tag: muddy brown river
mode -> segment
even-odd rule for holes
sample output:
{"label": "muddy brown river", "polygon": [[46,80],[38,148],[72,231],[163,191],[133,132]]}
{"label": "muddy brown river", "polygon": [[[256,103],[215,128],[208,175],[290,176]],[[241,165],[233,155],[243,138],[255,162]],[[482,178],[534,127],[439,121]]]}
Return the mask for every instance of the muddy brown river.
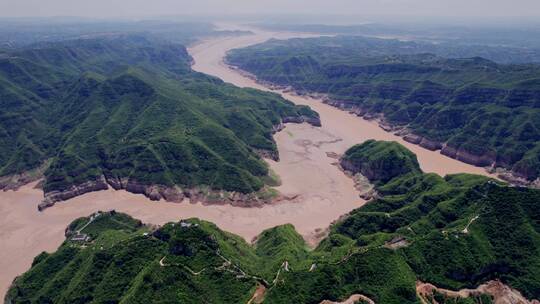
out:
{"label": "muddy brown river", "polygon": [[[280,224],[291,223],[309,242],[315,242],[317,232],[324,229],[341,216],[365,203],[358,195],[352,180],[343,174],[335,165],[336,159],[327,156],[327,152],[343,153],[351,145],[370,139],[398,141],[417,154],[423,171],[444,174],[463,172],[488,175],[483,169],[469,165],[405,142],[400,138],[384,131],[376,124],[324,104],[320,100],[298,96],[280,91],[273,91],[298,104],[309,105],[321,115],[322,127],[318,128],[305,124],[288,124],[285,129],[275,135],[281,159],[280,162],[268,161],[273,170],[281,177],[282,183],[278,190],[287,195],[299,195],[298,201],[266,206],[262,208],[243,208],[228,206],[204,206],[200,204],[153,202],[141,195],[111,190],[89,193],[56,205],[42,212],[37,212],[37,206],[44,194],[30,183],[17,191],[0,192],[0,294],[2,298],[14,278],[28,269],[34,257],[42,251],[53,251],[64,241],[64,229],[75,218],[88,215],[98,210],[115,210],[126,213],[147,223],[160,224],[185,218],[196,217],[213,222],[223,229],[239,235],[250,241],[263,230]],[[252,35],[211,39],[200,43],[188,49],[195,61],[194,70],[213,75],[238,86],[269,90],[226,66],[222,60],[227,51],[261,42],[271,38],[284,39],[303,35],[282,33],[257,32]]]}

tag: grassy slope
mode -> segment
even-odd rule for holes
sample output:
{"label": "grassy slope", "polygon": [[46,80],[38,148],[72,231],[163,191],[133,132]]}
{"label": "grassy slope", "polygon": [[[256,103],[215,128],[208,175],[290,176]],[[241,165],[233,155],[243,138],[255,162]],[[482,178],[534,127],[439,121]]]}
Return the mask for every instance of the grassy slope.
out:
{"label": "grassy slope", "polygon": [[21,50],[0,61],[0,94],[4,95],[0,116],[4,118],[0,124],[0,175],[12,174],[37,167],[46,159],[53,159],[46,173],[45,191],[62,190],[105,175],[110,178],[125,179],[144,184],[176,185],[186,188],[201,186],[247,193],[259,190],[268,173],[267,165],[257,155],[256,150],[278,152],[272,137],[272,128],[285,117],[307,116],[316,117],[316,113],[304,107],[298,107],[276,95],[252,90],[239,89],[214,78],[193,72],[189,69],[190,59],[184,47],[137,36],[121,36],[110,38],[71,41]]}
{"label": "grassy slope", "polygon": [[308,39],[294,39],[286,41],[272,41],[232,52],[228,58],[229,62],[256,75],[262,80],[284,85],[289,85],[300,91],[312,91],[329,94],[331,98],[349,106],[359,106],[369,113],[382,113],[388,121],[398,125],[406,125],[417,134],[434,141],[447,142],[450,146],[477,156],[486,155],[499,166],[511,169],[526,178],[534,179],[540,175],[539,145],[540,133],[540,68],[536,65],[502,65],[479,57],[464,59],[447,59],[428,54],[414,43],[353,37],[327,37]]}

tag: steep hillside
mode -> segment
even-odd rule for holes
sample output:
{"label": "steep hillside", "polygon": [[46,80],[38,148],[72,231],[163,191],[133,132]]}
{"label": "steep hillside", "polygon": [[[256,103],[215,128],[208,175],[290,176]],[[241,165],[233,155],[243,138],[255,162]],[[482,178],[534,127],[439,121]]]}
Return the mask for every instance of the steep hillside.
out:
{"label": "steep hillside", "polygon": [[383,184],[398,176],[404,175],[410,173],[420,173],[420,168],[415,154],[396,142],[387,142],[381,141],[369,140],[361,144],[356,145],[348,149],[340,160],[340,165],[346,170],[354,174],[359,173],[368,178],[372,183]]}
{"label": "steep hillside", "polygon": [[[353,281],[341,288],[337,285],[331,285],[333,289],[319,290],[314,289],[317,281],[332,283],[324,277],[342,267],[341,272],[356,276],[355,281],[364,286],[371,286],[370,291],[377,291],[377,282],[387,276],[387,287],[378,291],[386,293],[381,297],[397,304],[402,297],[391,293],[392,288],[406,289],[414,284],[413,278],[407,274],[407,280],[395,279],[391,276],[401,276],[398,271],[409,269],[403,262],[396,261],[396,254],[381,251],[382,256],[371,254],[364,257],[355,258],[341,266],[329,264],[309,271],[315,256],[310,256],[302,239],[291,226],[282,226],[263,232],[253,248],[238,237],[221,231],[212,224],[197,220],[191,220],[168,224],[154,231],[124,215],[113,212],[76,220],[67,230],[67,239],[57,252],[50,254],[43,253],[35,259],[31,270],[16,280],[6,298],[8,303],[111,303],[181,302],[186,303],[246,303],[260,286],[264,288],[265,303],[288,303],[296,299],[301,303],[319,303],[318,299],[333,298],[349,291],[345,286],[354,287]],[[386,268],[389,273],[362,283],[362,274],[368,274],[380,267]],[[303,291],[287,283],[297,278],[305,277]],[[414,289],[408,288],[408,300],[414,300]]]}
{"label": "steep hillside", "polygon": [[59,200],[64,200],[86,192],[112,187],[146,195],[152,199],[180,200],[184,198],[226,201],[234,203],[262,203],[255,192],[263,190],[264,181],[268,179],[268,169],[261,156],[278,158],[277,150],[271,135],[286,121],[319,123],[317,114],[306,107],[298,107],[276,95],[253,90],[236,88],[217,79],[191,71],[189,67],[191,60],[184,47],[138,36],[115,36],[111,38],[70,41],[17,51],[0,60],[0,91],[5,98],[1,98],[0,121],[0,177],[0,183],[5,187],[16,186],[40,174],[20,174],[47,164],[43,186],[46,194],[45,207]]}
{"label": "steep hillside", "polygon": [[[536,204],[540,198],[540,190],[508,187],[483,177],[462,174],[443,177],[414,171],[397,175],[388,182],[378,184],[377,189],[383,196],[352,212],[349,216],[332,226],[329,236],[311,251],[290,224],[263,231],[253,245],[204,221],[191,220],[168,224],[158,229],[151,229],[122,214],[108,213],[77,220],[69,226],[66,233],[67,239],[57,252],[36,257],[31,269],[15,281],[8,294],[8,303],[145,303],[149,302],[223,303],[261,303],[320,303],[325,300],[342,301],[349,298],[368,299],[378,303],[421,303],[421,299],[436,303],[491,303],[510,292],[517,296],[519,291],[527,298],[540,298],[540,281],[536,275],[540,270],[540,216]],[[451,292],[458,289],[479,287],[476,291]],[[373,143],[369,145],[393,147],[390,143]],[[367,155],[357,155],[369,162]],[[372,153],[370,148],[363,153]]]}
{"label": "steep hillside", "polygon": [[319,93],[327,96],[327,103],[355,113],[369,119],[380,118],[384,127],[411,142],[477,166],[494,166],[509,170],[516,176],[531,182],[540,176],[539,144],[540,140],[540,66],[532,64],[510,65],[500,64],[478,57],[459,59],[441,57],[426,53],[414,43],[356,37],[327,37],[281,41],[274,40],[259,45],[232,51],[227,58],[229,63],[254,74],[262,81],[282,86],[290,86],[300,93]]}

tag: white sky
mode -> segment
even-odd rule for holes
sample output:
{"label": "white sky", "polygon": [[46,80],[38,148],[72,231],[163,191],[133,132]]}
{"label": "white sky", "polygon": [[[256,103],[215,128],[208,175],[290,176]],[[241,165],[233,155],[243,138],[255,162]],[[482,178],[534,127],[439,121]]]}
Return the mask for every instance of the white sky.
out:
{"label": "white sky", "polygon": [[438,16],[449,16],[468,17],[475,16],[486,17],[505,16],[509,17],[520,16],[540,16],[540,0],[0,0],[0,17],[52,16],[118,17],[196,14],[241,14],[248,13],[271,14],[281,13],[294,14],[333,14],[366,15]]}

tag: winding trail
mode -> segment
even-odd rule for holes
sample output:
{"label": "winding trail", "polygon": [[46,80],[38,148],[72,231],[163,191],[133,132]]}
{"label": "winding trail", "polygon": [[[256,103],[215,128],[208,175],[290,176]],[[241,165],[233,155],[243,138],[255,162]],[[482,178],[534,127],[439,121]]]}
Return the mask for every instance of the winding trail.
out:
{"label": "winding trail", "polygon": [[[364,204],[354,187],[354,182],[333,165],[336,160],[326,153],[342,153],[349,147],[366,139],[395,140],[403,144],[416,153],[424,171],[444,174],[462,172],[486,174],[483,169],[468,165],[405,142],[400,138],[384,131],[375,124],[324,104],[319,100],[297,96],[279,91],[273,91],[298,104],[309,105],[321,115],[323,127],[317,128],[304,124],[289,124],[283,131],[276,134],[275,138],[281,158],[280,162],[268,161],[274,171],[281,176],[282,185],[277,189],[285,194],[300,195],[299,203],[288,202],[257,208],[243,208],[226,205],[203,206],[202,204],[153,202],[143,196],[121,191],[108,190],[90,193],[59,203],[43,212],[37,212],[37,206],[43,197],[42,191],[34,188],[36,183],[29,184],[16,191],[0,192],[0,296],[1,300],[15,277],[28,269],[34,257],[43,251],[55,251],[64,239],[64,230],[69,223],[78,217],[87,216],[99,210],[106,211],[113,209],[126,213],[145,222],[159,225],[167,222],[196,217],[213,222],[222,229],[239,235],[249,241],[266,229],[291,222],[312,245],[317,242],[317,235],[339,217]],[[210,39],[188,49],[195,61],[192,69],[219,77],[238,86],[269,90],[223,64],[223,58],[228,50],[262,42],[271,38],[283,39],[300,36],[305,37],[310,35],[283,33],[257,32],[253,35]]]}

